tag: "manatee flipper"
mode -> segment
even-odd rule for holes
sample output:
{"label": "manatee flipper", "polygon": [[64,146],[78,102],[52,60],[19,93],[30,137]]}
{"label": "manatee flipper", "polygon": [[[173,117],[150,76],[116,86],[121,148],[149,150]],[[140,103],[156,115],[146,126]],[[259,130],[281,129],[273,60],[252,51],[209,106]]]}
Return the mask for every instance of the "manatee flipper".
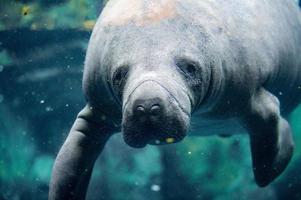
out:
{"label": "manatee flipper", "polygon": [[78,115],[71,129],[67,138],[59,152],[54,165],[50,185],[49,196],[49,200],[62,199],[84,199],[94,163],[110,136],[113,132],[113,128],[107,127],[100,120],[96,120],[99,118],[99,113],[94,109],[87,105]]}
{"label": "manatee flipper", "polygon": [[289,124],[280,114],[280,107],[278,98],[261,87],[250,100],[247,110],[247,115],[243,118],[243,122],[249,131],[253,166],[253,170],[256,182],[259,186],[263,187],[267,185],[277,177],[286,167],[292,157],[294,145]]}

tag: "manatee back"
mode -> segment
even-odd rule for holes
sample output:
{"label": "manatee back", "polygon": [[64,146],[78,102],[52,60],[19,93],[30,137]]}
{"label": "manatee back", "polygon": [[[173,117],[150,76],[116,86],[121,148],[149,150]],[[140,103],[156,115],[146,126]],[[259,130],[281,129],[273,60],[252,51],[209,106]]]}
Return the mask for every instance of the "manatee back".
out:
{"label": "manatee back", "polygon": [[[219,1],[220,5],[217,15],[210,17],[220,19],[213,21],[222,28],[226,35],[220,40],[226,47],[221,47],[222,51],[220,54],[225,63],[224,70],[226,82],[225,85],[229,86],[224,95],[228,98],[229,92],[233,91],[232,96],[239,93],[238,98],[232,101],[240,101],[242,97],[246,97],[251,94],[258,87],[263,86],[280,99],[282,112],[287,113],[297,106],[301,99],[301,12],[296,2],[289,0],[268,0],[264,1],[258,0],[251,1],[247,0],[236,0],[234,1]],[[241,85],[249,85],[242,88],[249,88],[250,94],[241,93]],[[214,13],[214,7],[208,5],[208,10]],[[207,10],[208,16],[211,13]],[[232,84],[234,79],[235,85]]]}
{"label": "manatee back", "polygon": [[[257,58],[249,56],[249,59],[257,60],[257,66],[253,66],[259,74],[258,76],[263,78],[261,83],[265,88],[276,96],[277,96],[281,104],[281,110],[283,114],[288,113],[298,105],[301,99],[301,12],[299,7],[294,1],[288,0],[277,0],[259,1],[261,0],[251,1],[246,0],[240,1],[240,5],[244,3],[249,4],[251,10],[249,13],[251,18],[246,25],[249,30],[240,27],[240,34],[242,34],[241,42],[248,45],[250,49],[250,55],[256,56]],[[246,15],[243,16],[248,19]],[[254,53],[251,51],[257,51]]]}
{"label": "manatee back", "polygon": [[277,61],[272,72],[269,76],[264,86],[268,90],[276,96],[277,96],[280,101],[281,105],[281,110],[284,115],[290,112],[300,103],[301,97],[301,11],[299,7],[293,1],[285,0],[277,0],[280,6],[281,12],[278,12],[277,19],[275,15],[275,20],[279,23],[275,29],[278,33],[278,39],[274,41],[277,46],[278,50],[276,59]]}

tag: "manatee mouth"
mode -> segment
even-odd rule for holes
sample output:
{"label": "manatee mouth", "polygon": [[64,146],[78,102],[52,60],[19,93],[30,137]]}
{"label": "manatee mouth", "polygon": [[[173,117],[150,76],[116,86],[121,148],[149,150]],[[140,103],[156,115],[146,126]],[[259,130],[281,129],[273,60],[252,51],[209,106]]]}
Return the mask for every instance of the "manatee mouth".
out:
{"label": "manatee mouth", "polygon": [[178,117],[171,117],[170,119],[166,119],[159,122],[153,123],[149,122],[143,123],[138,122],[134,119],[130,119],[127,123],[124,123],[122,128],[124,141],[130,146],[136,148],[144,148],[147,144],[154,145],[162,145],[176,143],[182,140],[186,136],[187,128],[182,119]]}
{"label": "manatee mouth", "polygon": [[177,99],[162,85],[154,81],[146,81],[141,84],[132,92],[124,106],[123,112],[122,129],[124,140],[129,146],[136,148],[140,148],[144,147],[148,144],[155,145],[159,145],[175,143],[181,141],[186,135],[188,127],[190,115],[185,110]]}

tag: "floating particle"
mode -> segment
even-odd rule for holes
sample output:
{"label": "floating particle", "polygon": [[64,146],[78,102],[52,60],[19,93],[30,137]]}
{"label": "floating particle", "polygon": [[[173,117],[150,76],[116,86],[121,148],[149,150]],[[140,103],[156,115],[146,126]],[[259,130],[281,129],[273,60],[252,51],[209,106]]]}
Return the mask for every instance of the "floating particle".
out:
{"label": "floating particle", "polygon": [[30,27],[31,30],[37,30],[38,29],[38,25],[36,23],[32,23]]}
{"label": "floating particle", "polygon": [[151,186],[151,190],[155,192],[161,191],[160,190],[160,186],[156,184],[154,184]]}
{"label": "floating particle", "polygon": [[172,143],[176,140],[174,138],[170,137],[168,138],[166,138],[166,142],[168,143]]}
{"label": "floating particle", "polygon": [[4,66],[2,65],[0,65],[0,72],[2,72],[4,68]]}
{"label": "floating particle", "polygon": [[23,6],[22,9],[22,14],[25,16],[29,14],[30,12],[30,7],[28,6]]}
{"label": "floating particle", "polygon": [[48,106],[44,109],[48,112],[54,111],[53,110],[53,108],[49,106]]}
{"label": "floating particle", "polygon": [[65,104],[66,107],[69,107],[69,104]]}
{"label": "floating particle", "polygon": [[85,22],[84,20],[83,27],[88,30],[92,30],[95,24],[95,20],[86,20]]}
{"label": "floating particle", "polygon": [[43,104],[45,103],[45,100],[41,100],[40,103]]}
{"label": "floating particle", "polygon": [[3,95],[1,93],[0,95],[0,103],[2,103],[4,99]]}
{"label": "floating particle", "polygon": [[160,144],[160,140],[155,140],[155,144]]}
{"label": "floating particle", "polygon": [[280,96],[283,95],[283,94],[280,90],[279,93]]}
{"label": "floating particle", "polygon": [[191,155],[191,151],[190,152],[189,150],[188,155]]}

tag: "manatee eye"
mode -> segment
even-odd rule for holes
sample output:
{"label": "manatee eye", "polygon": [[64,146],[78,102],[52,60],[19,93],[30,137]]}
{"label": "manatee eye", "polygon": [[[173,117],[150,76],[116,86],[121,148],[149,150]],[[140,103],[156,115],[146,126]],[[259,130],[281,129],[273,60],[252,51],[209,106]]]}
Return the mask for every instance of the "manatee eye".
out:
{"label": "manatee eye", "polygon": [[188,73],[193,75],[195,73],[196,69],[196,68],[193,64],[189,63],[186,65],[186,70]]}
{"label": "manatee eye", "polygon": [[114,91],[115,91],[117,96],[120,98],[122,97],[122,94],[125,84],[128,74],[129,68],[128,66],[122,66],[124,67],[120,67],[114,72],[113,76],[113,80],[112,80]]}
{"label": "manatee eye", "polygon": [[181,70],[184,75],[189,76],[195,76],[197,69],[197,63],[195,63],[195,62],[182,59],[177,62],[177,67]]}

